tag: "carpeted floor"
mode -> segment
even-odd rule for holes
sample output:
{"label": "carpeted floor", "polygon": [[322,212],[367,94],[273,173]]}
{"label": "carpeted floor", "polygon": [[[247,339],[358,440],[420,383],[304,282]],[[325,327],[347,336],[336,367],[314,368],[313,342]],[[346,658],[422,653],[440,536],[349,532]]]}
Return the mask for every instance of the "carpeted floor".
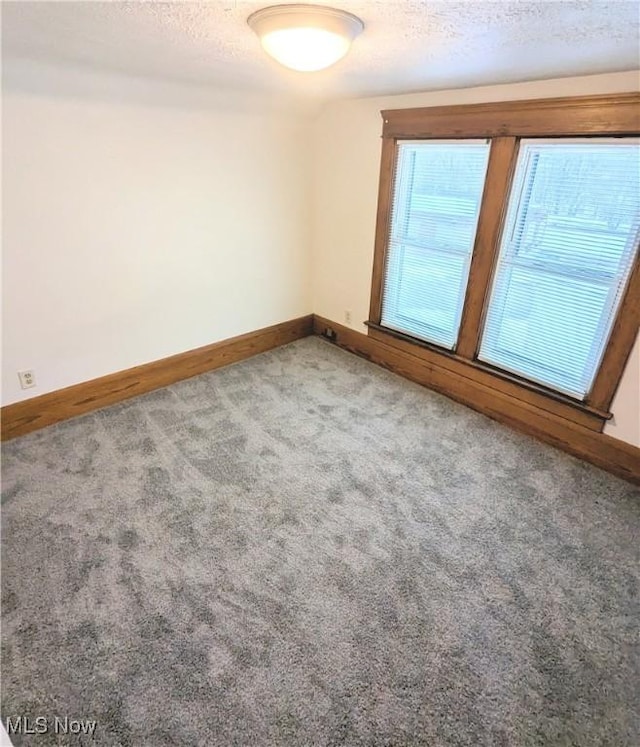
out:
{"label": "carpeted floor", "polygon": [[2,572],[2,717],[23,715],[97,720],[95,741],[53,735],[14,738],[14,744],[83,744],[148,746],[376,745],[637,746],[640,742],[639,580],[640,491],[625,483],[313,337],[241,363],[11,442],[3,447]]}

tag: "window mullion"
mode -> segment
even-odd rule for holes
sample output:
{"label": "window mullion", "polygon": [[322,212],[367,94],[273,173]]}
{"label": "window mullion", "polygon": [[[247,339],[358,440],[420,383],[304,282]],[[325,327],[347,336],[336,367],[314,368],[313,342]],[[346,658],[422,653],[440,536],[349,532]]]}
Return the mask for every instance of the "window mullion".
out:
{"label": "window mullion", "polygon": [[475,242],[471,263],[456,352],[459,356],[470,360],[474,358],[478,348],[483,314],[483,310],[497,255],[503,215],[506,207],[517,155],[518,141],[516,137],[496,137],[492,141]]}

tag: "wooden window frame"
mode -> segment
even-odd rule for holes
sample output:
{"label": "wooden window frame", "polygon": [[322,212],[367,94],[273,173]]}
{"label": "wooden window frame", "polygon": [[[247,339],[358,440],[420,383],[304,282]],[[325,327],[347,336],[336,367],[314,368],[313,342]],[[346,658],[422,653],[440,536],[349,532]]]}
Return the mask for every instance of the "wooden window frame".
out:
{"label": "wooden window frame", "polygon": [[[609,410],[640,327],[640,255],[636,256],[603,356],[588,395],[582,402],[478,361],[477,355],[520,143],[523,138],[639,136],[640,132],[640,93],[626,93],[613,95],[547,99],[381,111],[383,123],[381,164],[368,332],[370,336],[421,358],[426,366],[436,366],[490,387],[502,395],[514,398],[595,431],[601,431],[611,415]],[[398,140],[488,138],[492,141],[457,344],[453,352],[381,326],[382,296],[388,248]]]}

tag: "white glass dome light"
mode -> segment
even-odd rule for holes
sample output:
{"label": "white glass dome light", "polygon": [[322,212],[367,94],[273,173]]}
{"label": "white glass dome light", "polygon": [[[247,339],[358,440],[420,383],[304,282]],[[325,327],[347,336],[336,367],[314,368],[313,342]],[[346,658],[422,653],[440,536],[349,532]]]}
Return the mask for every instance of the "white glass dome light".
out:
{"label": "white glass dome light", "polygon": [[338,61],[347,53],[354,38],[363,31],[364,25],[360,19],[347,12],[323,6],[303,4],[273,6],[261,9],[249,16],[247,22],[260,39],[263,49],[271,56],[283,65],[294,70],[305,72],[317,71],[328,67]]}

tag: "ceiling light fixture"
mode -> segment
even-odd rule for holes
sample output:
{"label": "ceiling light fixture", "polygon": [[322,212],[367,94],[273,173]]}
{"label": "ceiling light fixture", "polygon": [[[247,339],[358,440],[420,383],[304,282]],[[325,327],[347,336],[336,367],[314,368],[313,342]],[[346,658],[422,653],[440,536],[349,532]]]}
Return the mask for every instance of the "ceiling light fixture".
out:
{"label": "ceiling light fixture", "polygon": [[260,39],[263,49],[271,56],[285,66],[298,71],[307,72],[321,70],[335,63],[346,54],[354,38],[363,31],[364,25],[360,19],[348,12],[323,6],[304,4],[290,4],[273,6],[261,9],[249,16],[247,22]]}

